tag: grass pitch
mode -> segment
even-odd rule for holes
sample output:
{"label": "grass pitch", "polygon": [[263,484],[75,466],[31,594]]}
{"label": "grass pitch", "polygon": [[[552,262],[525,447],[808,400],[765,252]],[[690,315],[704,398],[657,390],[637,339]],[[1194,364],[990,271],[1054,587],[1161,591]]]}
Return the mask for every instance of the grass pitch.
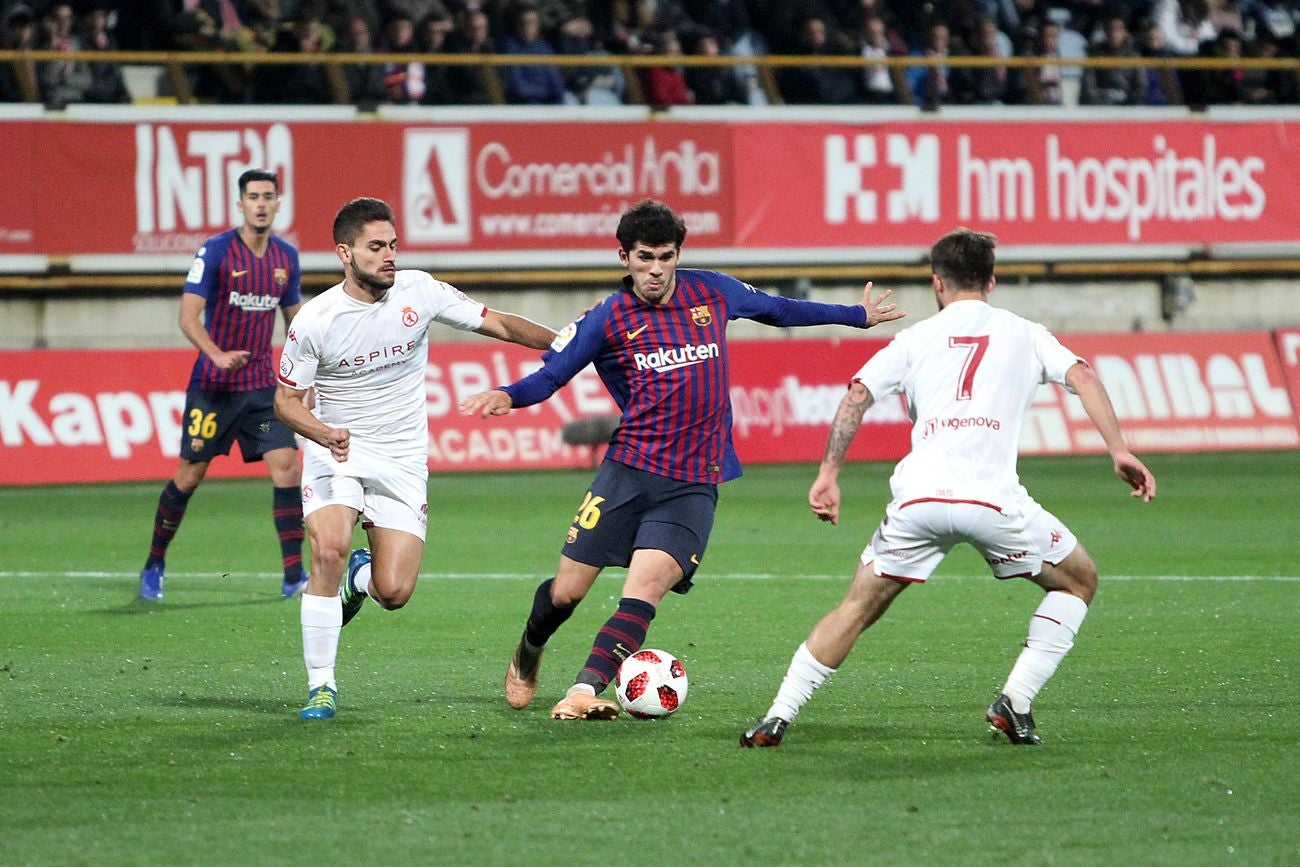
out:
{"label": "grass pitch", "polygon": [[305,696],[297,604],[281,602],[268,481],[206,482],[169,554],[166,599],[156,606],[134,600],[159,484],[0,490],[0,864],[352,863],[909,864],[1295,864],[1300,858],[1295,829],[1300,690],[1294,677],[1300,584],[1294,562],[1300,453],[1151,457],[1161,497],[1148,507],[1128,499],[1103,458],[1023,460],[1022,476],[1036,498],[1070,525],[1099,562],[1103,584],[1074,651],[1034,706],[1044,748],[1015,748],[987,734],[982,712],[1009,670],[1041,592],[1025,582],[995,583],[969,548],[954,553],[928,586],[909,589],[799,717],[780,750],[740,751],[737,735],[766,709],[797,643],[842,594],[858,553],[887,499],[887,465],[857,465],[844,473],[845,517],[837,529],[814,521],[804,503],[811,466],[756,467],[723,488],[715,535],[692,594],[664,600],[647,642],[680,655],[692,680],[685,708],[658,722],[552,723],[546,712],[579,667],[619,592],[622,571],[612,569],[550,645],[535,706],[516,713],[501,698],[501,677],[539,579],[549,573],[590,472],[440,476],[431,481],[431,531],[421,587],[400,613],[369,607],[342,633],[339,717],[305,724],[295,714]]}

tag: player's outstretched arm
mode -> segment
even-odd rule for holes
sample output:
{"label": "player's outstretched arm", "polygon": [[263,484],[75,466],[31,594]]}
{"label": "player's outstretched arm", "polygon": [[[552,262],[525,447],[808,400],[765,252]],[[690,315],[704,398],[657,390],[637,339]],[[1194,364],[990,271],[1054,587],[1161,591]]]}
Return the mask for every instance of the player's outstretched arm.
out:
{"label": "player's outstretched arm", "polygon": [[521,316],[489,309],[486,314],[482,325],[477,329],[478,333],[501,340],[515,343],[535,349],[546,350],[555,339],[556,333],[550,329]]}
{"label": "player's outstretched arm", "polygon": [[883,322],[898,320],[906,316],[906,312],[898,309],[897,303],[886,303],[892,294],[892,290],[888,289],[883,290],[876,298],[872,297],[873,282],[869,281],[865,284],[862,305],[866,311],[868,329]]}
{"label": "player's outstretched arm", "polygon": [[513,402],[509,394],[499,389],[494,389],[475,394],[463,401],[460,407],[461,413],[467,415],[477,415],[483,418],[492,416],[508,414],[513,407]]}
{"label": "player's outstretched arm", "polygon": [[1101,435],[1112,458],[1114,470],[1118,476],[1133,488],[1132,496],[1142,498],[1145,503],[1156,497],[1156,482],[1153,475],[1138,458],[1129,451],[1123,437],[1112,403],[1102,382],[1090,366],[1079,361],[1068,370],[1064,381],[1079,397],[1089,417]]}
{"label": "player's outstretched arm", "polygon": [[831,426],[826,449],[817,477],[809,491],[809,504],[815,516],[820,520],[838,524],[839,510],[841,499],[837,478],[849,446],[857,433],[864,415],[874,401],[870,391],[860,381],[853,381],[839,406]]}
{"label": "player's outstretched arm", "polygon": [[350,442],[350,431],[346,428],[333,428],[324,424],[311,413],[306,404],[309,389],[294,389],[282,384],[277,387],[274,402],[274,407],[277,417],[296,433],[313,441],[329,449],[335,460],[345,462],[348,457]]}

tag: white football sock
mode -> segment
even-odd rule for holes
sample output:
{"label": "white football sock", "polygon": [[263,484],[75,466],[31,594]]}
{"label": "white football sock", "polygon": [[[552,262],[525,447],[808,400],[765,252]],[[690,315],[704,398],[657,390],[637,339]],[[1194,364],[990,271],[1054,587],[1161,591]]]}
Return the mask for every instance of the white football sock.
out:
{"label": "white football sock", "polygon": [[806,642],[799,646],[793,656],[786,675],[775,699],[765,718],[780,717],[792,723],[802,707],[811,698],[812,694],[836,669],[830,668],[817,661],[808,649]]}
{"label": "white football sock", "polygon": [[367,562],[358,568],[352,580],[354,587],[362,593],[368,595],[368,588],[371,580],[372,572],[372,562]]}
{"label": "white football sock", "polygon": [[334,669],[342,623],[342,607],[340,596],[317,596],[304,593],[301,603],[301,618],[305,664],[307,669],[309,690],[326,685],[336,689]]}
{"label": "white football sock", "polygon": [[1088,610],[1087,604],[1079,597],[1059,591],[1048,593],[1031,619],[1026,642],[1002,690],[1011,702],[1012,708],[1016,713],[1027,713],[1035,697],[1054,673],[1059,664],[1071,648]]}

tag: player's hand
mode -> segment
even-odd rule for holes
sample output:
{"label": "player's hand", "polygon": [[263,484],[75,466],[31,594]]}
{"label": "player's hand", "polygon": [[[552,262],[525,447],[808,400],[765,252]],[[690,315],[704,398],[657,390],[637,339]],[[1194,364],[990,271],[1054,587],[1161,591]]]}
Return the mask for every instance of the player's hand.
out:
{"label": "player's hand", "polygon": [[872,298],[873,281],[865,284],[862,305],[866,311],[867,327],[872,327],[883,322],[891,321],[903,318],[907,312],[897,309],[897,303],[885,303],[892,294],[892,290],[886,288],[878,297]]}
{"label": "player's hand", "polygon": [[822,521],[829,522],[834,525],[838,524],[840,500],[840,490],[837,483],[834,479],[829,479],[819,476],[809,491],[809,504],[815,516]]}
{"label": "player's hand", "polygon": [[1131,496],[1142,498],[1144,502],[1150,502],[1156,495],[1156,482],[1153,475],[1137,457],[1127,452],[1121,452],[1113,455],[1113,463],[1116,474],[1133,488]]}
{"label": "player's hand", "polygon": [[509,413],[513,406],[512,398],[505,392],[498,389],[494,389],[473,395],[461,403],[460,411],[466,415],[477,415],[483,418],[496,415],[504,415]]}
{"label": "player's hand", "polygon": [[212,362],[219,370],[231,372],[237,371],[246,366],[251,352],[244,350],[236,350],[234,351],[223,351],[211,357]]}
{"label": "player's hand", "polygon": [[340,463],[347,461],[350,447],[350,431],[346,428],[330,428],[320,444],[328,448],[333,458]]}

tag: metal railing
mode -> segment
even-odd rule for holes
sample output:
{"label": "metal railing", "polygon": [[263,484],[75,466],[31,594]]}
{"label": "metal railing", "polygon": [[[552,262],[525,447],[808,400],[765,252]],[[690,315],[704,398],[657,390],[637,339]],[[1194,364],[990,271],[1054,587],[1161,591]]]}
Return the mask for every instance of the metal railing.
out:
{"label": "metal railing", "polygon": [[[906,55],[867,59],[856,55],[758,55],[754,56],[636,55],[564,55],[353,53],[292,54],[288,53],[71,51],[2,51],[0,64],[9,64],[24,102],[41,102],[34,65],[46,62],[156,66],[164,69],[172,96],[178,104],[198,103],[187,70],[197,66],[228,67],[310,66],[323,68],[334,104],[353,103],[344,68],[420,62],[430,66],[473,67],[478,69],[491,104],[503,105],[507,102],[498,72],[501,68],[528,65],[588,68],[618,67],[623,71],[627,89],[624,100],[628,104],[646,104],[636,70],[647,68],[742,67],[757,69],[758,83],[770,105],[784,104],[775,70],[803,66],[864,70],[870,66],[889,69],[899,104],[914,104],[906,73],[909,68],[999,68],[1026,70],[1050,67],[1074,69],[1153,69],[1160,72],[1168,104],[1182,104],[1176,80],[1179,71],[1278,70],[1292,74],[1300,90],[1300,58],[1124,57],[1016,57],[956,56],[937,58]],[[1038,76],[1024,75],[1028,102],[1042,103]]]}

